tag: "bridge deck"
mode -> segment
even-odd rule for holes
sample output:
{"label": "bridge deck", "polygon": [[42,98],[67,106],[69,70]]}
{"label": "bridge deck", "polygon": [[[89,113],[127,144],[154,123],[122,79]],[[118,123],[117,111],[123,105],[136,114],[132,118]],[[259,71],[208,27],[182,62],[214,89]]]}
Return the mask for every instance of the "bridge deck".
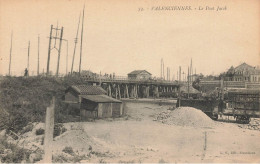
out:
{"label": "bridge deck", "polygon": [[141,85],[139,84],[150,85],[156,85],[173,86],[179,86],[182,84],[176,81],[157,80],[149,79],[151,80],[147,80],[131,79],[120,79],[116,78],[112,79],[108,78],[107,79],[91,78],[84,78],[84,81],[88,82],[99,83],[100,83],[101,80],[101,83],[113,83],[130,84],[137,84]]}

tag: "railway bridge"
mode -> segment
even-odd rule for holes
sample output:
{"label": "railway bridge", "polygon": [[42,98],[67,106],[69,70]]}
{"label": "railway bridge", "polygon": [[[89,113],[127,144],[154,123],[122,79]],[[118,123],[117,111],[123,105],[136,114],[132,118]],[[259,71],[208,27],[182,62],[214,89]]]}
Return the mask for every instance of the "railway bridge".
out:
{"label": "railway bridge", "polygon": [[115,77],[111,78],[107,77],[83,77],[84,81],[92,85],[99,85],[104,89],[107,91],[108,96],[110,96],[118,99],[125,98],[150,98],[171,97],[177,97],[179,91],[182,84],[182,83],[176,81],[172,81],[153,79],[130,79],[126,77]]}

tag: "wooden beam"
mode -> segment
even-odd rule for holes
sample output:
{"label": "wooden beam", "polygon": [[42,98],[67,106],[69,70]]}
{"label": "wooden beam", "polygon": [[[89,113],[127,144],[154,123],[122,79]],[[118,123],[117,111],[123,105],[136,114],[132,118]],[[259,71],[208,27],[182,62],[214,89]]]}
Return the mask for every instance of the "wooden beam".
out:
{"label": "wooden beam", "polygon": [[129,98],[128,85],[126,83],[126,97]]}
{"label": "wooden beam", "polygon": [[50,35],[49,42],[48,54],[47,63],[47,70],[46,74],[49,75],[49,68],[50,60],[51,46],[52,35],[53,25],[51,25]]}
{"label": "wooden beam", "polygon": [[84,17],[85,5],[84,6],[83,12],[82,23],[81,36],[80,52],[80,56],[79,69],[79,75],[81,72],[81,67],[82,55],[82,51],[83,37],[84,21]]}
{"label": "wooden beam", "polygon": [[47,106],[46,113],[45,129],[44,142],[44,155],[43,162],[46,163],[52,163],[52,145],[53,141],[54,123],[54,119],[55,97],[53,97],[51,103],[51,104],[48,108]]}
{"label": "wooden beam", "polygon": [[120,85],[118,85],[118,91],[119,99],[121,99],[121,98]]}
{"label": "wooden beam", "polygon": [[115,97],[117,100],[117,94],[118,90],[117,92],[117,87],[115,87]]}

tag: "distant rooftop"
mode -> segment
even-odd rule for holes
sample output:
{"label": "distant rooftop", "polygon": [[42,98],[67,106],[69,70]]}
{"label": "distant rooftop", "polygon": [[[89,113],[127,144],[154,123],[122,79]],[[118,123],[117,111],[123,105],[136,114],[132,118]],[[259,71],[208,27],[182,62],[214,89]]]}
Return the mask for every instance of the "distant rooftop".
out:
{"label": "distant rooftop", "polygon": [[122,102],[118,100],[113,98],[106,95],[83,95],[82,98],[93,102],[102,103],[122,103]]}
{"label": "distant rooftop", "polygon": [[145,70],[135,70],[127,74],[130,75],[135,75],[139,74],[143,72],[145,72],[151,75],[152,74]]}
{"label": "distant rooftop", "polygon": [[83,95],[100,95],[104,94],[103,95],[107,93],[103,88],[99,86],[85,85],[74,85],[69,88],[71,88],[77,92],[78,94]]}

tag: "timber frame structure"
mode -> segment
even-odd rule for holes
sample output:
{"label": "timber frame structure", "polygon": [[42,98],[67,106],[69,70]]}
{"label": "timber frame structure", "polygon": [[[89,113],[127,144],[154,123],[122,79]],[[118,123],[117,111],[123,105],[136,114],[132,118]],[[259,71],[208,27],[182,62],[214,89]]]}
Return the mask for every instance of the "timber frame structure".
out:
{"label": "timber frame structure", "polygon": [[117,99],[126,98],[149,98],[170,97],[177,97],[178,93],[179,93],[181,84],[177,82],[158,81],[154,80],[130,80],[124,79],[120,80],[116,79],[111,79],[101,80],[90,78],[84,78],[84,81],[92,85],[100,85],[103,89],[107,91],[107,95],[113,97]]}

